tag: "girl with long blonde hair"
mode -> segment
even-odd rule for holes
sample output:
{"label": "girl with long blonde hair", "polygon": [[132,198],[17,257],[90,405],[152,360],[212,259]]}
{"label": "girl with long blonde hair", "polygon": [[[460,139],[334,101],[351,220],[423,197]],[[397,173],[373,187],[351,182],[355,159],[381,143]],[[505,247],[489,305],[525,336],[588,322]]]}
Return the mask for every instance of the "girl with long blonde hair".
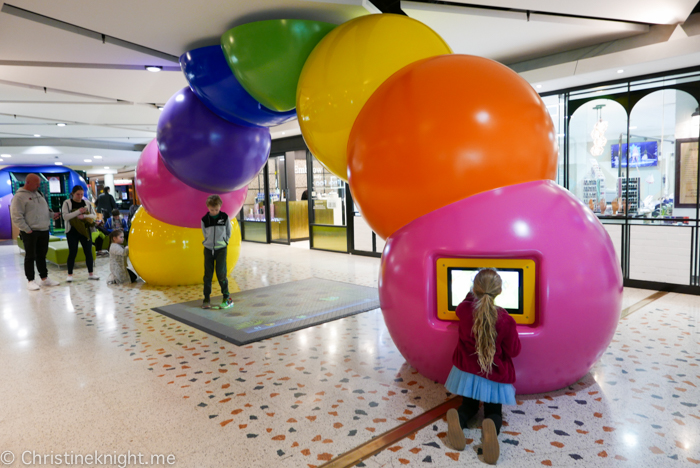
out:
{"label": "girl with long blonde hair", "polygon": [[467,426],[467,422],[477,414],[480,402],[484,402],[484,419],[482,423],[482,450],[485,463],[495,464],[499,457],[498,435],[502,424],[502,404],[515,405],[515,372],[512,359],[520,353],[520,343],[514,319],[503,309],[495,305],[495,298],[502,292],[502,280],[495,269],[487,268],[479,271],[475,277],[472,289],[455,311],[459,320],[459,341],[453,355],[453,367],[445,384],[448,391],[463,396],[462,404],[457,410],[452,409],[447,412],[448,430],[448,440],[455,449],[463,450],[467,442],[463,430]]}

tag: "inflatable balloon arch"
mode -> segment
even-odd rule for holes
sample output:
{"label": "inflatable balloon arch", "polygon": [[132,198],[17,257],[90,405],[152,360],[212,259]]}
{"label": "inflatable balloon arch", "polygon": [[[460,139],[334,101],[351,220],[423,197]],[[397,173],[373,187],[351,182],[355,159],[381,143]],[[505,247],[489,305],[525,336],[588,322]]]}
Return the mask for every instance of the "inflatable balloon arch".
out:
{"label": "inflatable balloon arch", "polygon": [[[200,218],[208,195],[216,192],[223,198],[223,211],[233,215],[241,209],[250,180],[265,166],[271,143],[269,128],[297,118],[307,147],[328,170],[347,182],[366,222],[386,241],[379,281],[381,307],[391,336],[406,360],[425,376],[444,383],[451,366],[451,355],[457,340],[457,323],[437,320],[435,300],[435,262],[438,257],[531,258],[538,263],[535,325],[518,325],[524,350],[515,360],[518,393],[543,392],[567,386],[585,375],[610,343],[621,311],[622,277],[612,244],[600,221],[570,193],[553,182],[557,166],[556,136],[552,121],[540,97],[526,81],[505,66],[481,57],[453,54],[443,39],[427,26],[406,16],[384,14],[359,17],[340,25],[304,20],[269,20],[240,25],[222,34],[220,45],[191,50],[179,59],[189,85],[169,99],[158,122],[157,138],[145,148],[136,168],[136,187],[143,206],[135,216],[130,239],[132,263],[149,284],[194,284],[202,281]],[[240,231],[235,219],[228,266],[232,271],[240,251]]]}

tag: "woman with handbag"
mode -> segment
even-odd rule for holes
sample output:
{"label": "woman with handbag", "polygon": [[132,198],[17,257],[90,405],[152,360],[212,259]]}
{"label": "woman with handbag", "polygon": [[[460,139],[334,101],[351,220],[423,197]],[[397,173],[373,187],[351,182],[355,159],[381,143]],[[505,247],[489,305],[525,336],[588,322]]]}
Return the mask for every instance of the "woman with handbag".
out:
{"label": "woman with handbag", "polygon": [[64,201],[62,208],[62,212],[63,218],[66,222],[66,239],[68,243],[69,253],[67,264],[68,268],[68,273],[67,282],[73,282],[73,270],[78,250],[78,244],[81,244],[85,255],[86,265],[89,273],[88,280],[99,280],[98,276],[94,275],[93,270],[92,241],[91,232],[95,222],[96,216],[93,206],[90,203],[83,200],[84,191],[81,186],[77,185],[72,189],[70,198]]}

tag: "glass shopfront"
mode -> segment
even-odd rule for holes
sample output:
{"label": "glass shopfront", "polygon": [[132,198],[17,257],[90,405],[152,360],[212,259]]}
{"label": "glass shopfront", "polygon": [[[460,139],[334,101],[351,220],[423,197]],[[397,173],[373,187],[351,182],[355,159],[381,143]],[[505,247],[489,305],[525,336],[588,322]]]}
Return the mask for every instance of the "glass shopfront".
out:
{"label": "glass shopfront", "polygon": [[330,172],[312,155],[308,152],[307,165],[309,194],[310,247],[316,249],[343,252],[348,252],[347,217],[347,183]]}
{"label": "glass shopfront", "polygon": [[247,241],[268,243],[267,224],[268,205],[267,200],[269,192],[268,183],[265,175],[268,171],[268,162],[253,180],[248,184],[247,195],[242,208],[239,214],[239,218],[243,240]]}
{"label": "glass shopfront", "polygon": [[610,235],[619,258],[627,286],[674,290],[699,294],[698,195],[698,139],[700,135],[700,71],[692,71],[560,92],[543,97],[560,137],[560,160],[557,182],[567,188],[599,217]]}
{"label": "glass shopfront", "polygon": [[349,221],[348,228],[353,234],[352,253],[362,255],[375,256],[379,257],[384,249],[385,241],[374,232],[364,219],[357,205],[353,202],[351,204],[353,211],[350,215],[348,221]]}

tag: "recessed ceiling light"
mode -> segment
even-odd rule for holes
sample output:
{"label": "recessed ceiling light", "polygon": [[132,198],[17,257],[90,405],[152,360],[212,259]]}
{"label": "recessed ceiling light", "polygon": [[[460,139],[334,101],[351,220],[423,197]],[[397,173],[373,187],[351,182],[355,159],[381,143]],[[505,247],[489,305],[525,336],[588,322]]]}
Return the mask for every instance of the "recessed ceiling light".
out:
{"label": "recessed ceiling light", "polygon": [[41,137],[41,135],[39,134],[35,134],[32,136],[37,137]]}
{"label": "recessed ceiling light", "polygon": [[61,162],[55,162],[54,164],[59,166],[64,164]]}
{"label": "recessed ceiling light", "polygon": [[84,159],[84,162],[92,162],[92,159]]}
{"label": "recessed ceiling light", "polygon": [[536,87],[538,89],[539,89],[543,86],[541,84],[537,84]]}
{"label": "recessed ceiling light", "polygon": [[109,166],[105,166],[104,169],[109,169],[110,167]]}
{"label": "recessed ceiling light", "polygon": [[94,156],[95,159],[102,159],[102,156],[98,155]]}
{"label": "recessed ceiling light", "polygon": [[283,135],[285,135],[285,132],[280,133]]}
{"label": "recessed ceiling light", "polygon": [[0,157],[3,158],[11,158],[11,155],[9,154],[1,154]]}
{"label": "recessed ceiling light", "polygon": [[154,72],[154,73],[162,71],[162,67],[160,66],[145,66],[145,69],[150,72]]}
{"label": "recessed ceiling light", "polygon": [[64,127],[67,125],[64,123],[57,123],[56,125],[59,127]]}
{"label": "recessed ceiling light", "polygon": [[0,162],[4,162],[4,160],[2,159],[0,159]]}
{"label": "recessed ceiling light", "polygon": [[622,69],[618,69],[617,72],[619,74],[623,73],[625,71]]}
{"label": "recessed ceiling light", "polygon": [[163,111],[164,107],[165,106],[157,106],[157,107],[159,111]]}

